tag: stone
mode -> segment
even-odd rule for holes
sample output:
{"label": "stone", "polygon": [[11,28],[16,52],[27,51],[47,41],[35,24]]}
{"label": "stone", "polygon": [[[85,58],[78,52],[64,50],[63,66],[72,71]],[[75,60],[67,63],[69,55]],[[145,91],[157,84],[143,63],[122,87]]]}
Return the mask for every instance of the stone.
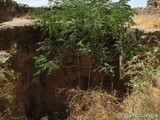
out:
{"label": "stone", "polygon": [[9,60],[11,56],[8,52],[4,51],[0,51],[0,63],[2,63],[2,64]]}
{"label": "stone", "polygon": [[148,0],[147,2],[147,6],[143,8],[141,7],[134,8],[134,9],[138,14],[147,15],[158,16],[156,17],[160,16],[160,0]]}
{"label": "stone", "polygon": [[147,7],[153,8],[157,9],[160,8],[160,0],[148,0],[147,3]]}

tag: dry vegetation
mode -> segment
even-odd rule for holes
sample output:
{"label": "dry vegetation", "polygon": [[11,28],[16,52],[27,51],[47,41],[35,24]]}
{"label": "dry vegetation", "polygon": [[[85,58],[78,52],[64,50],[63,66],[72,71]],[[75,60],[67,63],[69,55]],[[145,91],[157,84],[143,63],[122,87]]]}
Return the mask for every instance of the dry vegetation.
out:
{"label": "dry vegetation", "polygon": [[119,103],[117,98],[113,95],[111,95],[104,91],[98,90],[93,90],[83,91],[79,89],[72,89],[67,92],[68,96],[69,96],[66,102],[67,102],[69,116],[67,120],[108,120],[112,120],[116,119],[116,114],[120,112],[118,111],[122,111],[122,107],[120,103]]}
{"label": "dry vegetation", "polygon": [[69,116],[67,120],[116,120],[121,119],[119,120],[132,119],[137,120],[141,119],[137,117],[137,118],[132,115],[140,114],[149,115],[148,117],[144,117],[143,119],[147,120],[154,119],[158,119],[156,115],[160,114],[160,108],[157,106],[160,106],[160,91],[159,89],[154,87],[145,91],[145,93],[138,95],[131,94],[126,97],[123,101],[119,100],[115,95],[116,94],[108,94],[107,92],[99,90],[84,91],[77,89],[73,89],[67,92],[69,96],[67,100],[68,110]]}
{"label": "dry vegetation", "polygon": [[152,30],[156,29],[160,29],[160,17],[155,15],[154,16],[140,15],[135,15],[133,18],[133,19],[136,24],[135,26],[136,26],[142,29],[152,29],[150,30],[154,29]]}
{"label": "dry vegetation", "polygon": [[[160,89],[153,87],[153,88],[146,90],[143,94],[139,95],[136,95],[132,94],[127,97],[122,103],[124,107],[124,111],[125,111],[124,113],[134,114],[138,113],[138,114],[142,113],[143,114],[158,114],[156,115],[160,114],[160,108],[157,106],[160,106]],[[147,118],[150,119],[152,118]]]}

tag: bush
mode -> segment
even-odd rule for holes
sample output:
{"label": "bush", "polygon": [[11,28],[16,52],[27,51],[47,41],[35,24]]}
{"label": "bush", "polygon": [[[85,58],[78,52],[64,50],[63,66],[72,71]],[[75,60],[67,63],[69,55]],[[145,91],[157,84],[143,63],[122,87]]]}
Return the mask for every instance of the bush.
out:
{"label": "bush", "polygon": [[130,81],[129,81],[128,85],[133,88],[133,93],[138,94],[139,94],[138,92],[142,93],[146,91],[148,89],[152,87],[159,81],[156,81],[155,78],[158,77],[158,69],[156,67],[156,63],[158,63],[160,62],[158,57],[157,54],[160,50],[160,45],[159,41],[155,40],[156,44],[156,46],[148,47],[148,51],[147,49],[145,52],[138,54],[134,56],[128,61],[125,64],[122,69],[123,69],[123,75],[125,79],[125,76],[129,76]]}
{"label": "bush", "polygon": [[160,81],[159,71],[156,64],[160,62],[157,53],[159,53],[160,51],[160,42],[155,39],[154,41],[156,46],[149,47],[147,51],[142,53],[135,56],[129,61],[125,64],[124,71],[124,77],[127,76],[129,76],[129,81],[128,85],[132,88],[132,93],[128,96],[125,99],[122,104],[124,107],[124,111],[127,113],[132,113],[137,114],[135,113],[141,114],[139,113],[146,114],[160,114],[160,109],[156,106],[159,106],[160,104],[160,90],[157,83],[159,83]]}

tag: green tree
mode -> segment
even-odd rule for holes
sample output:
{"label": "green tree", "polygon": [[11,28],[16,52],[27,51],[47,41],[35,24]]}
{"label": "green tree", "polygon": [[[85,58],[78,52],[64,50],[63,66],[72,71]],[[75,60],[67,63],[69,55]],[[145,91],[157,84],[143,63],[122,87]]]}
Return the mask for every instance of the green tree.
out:
{"label": "green tree", "polygon": [[109,49],[113,48],[117,50],[117,54],[122,51],[124,52],[133,51],[130,47],[125,47],[124,44],[125,41],[129,40],[129,37],[127,37],[126,31],[130,26],[133,22],[131,17],[135,14],[134,13],[129,5],[127,5],[128,0],[121,0],[118,2],[114,3],[110,0],[64,0],[58,1],[50,0],[50,4],[51,8],[50,10],[41,10],[37,11],[34,17],[36,21],[40,27],[42,32],[42,41],[38,43],[39,47],[37,50],[40,54],[35,57],[36,62],[35,62],[38,69],[38,74],[39,74],[45,71],[49,74],[55,70],[61,67],[60,63],[63,58],[63,53],[66,49],[70,48],[76,51],[78,50],[77,54],[77,58],[84,54],[90,56],[92,59],[92,64],[97,71],[102,72],[107,74],[114,73],[113,68],[109,63],[109,62],[113,61],[113,56],[116,56],[111,53]]}

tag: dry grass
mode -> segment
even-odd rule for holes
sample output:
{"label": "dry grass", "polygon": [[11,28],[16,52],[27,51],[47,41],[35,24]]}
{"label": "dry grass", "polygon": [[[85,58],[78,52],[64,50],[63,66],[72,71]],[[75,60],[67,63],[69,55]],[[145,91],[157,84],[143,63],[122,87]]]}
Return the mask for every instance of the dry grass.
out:
{"label": "dry grass", "polygon": [[[160,89],[156,88],[152,88],[147,90],[146,91],[144,94],[138,95],[133,95],[133,94],[128,96],[122,103],[122,104],[124,107],[124,113],[128,114],[126,115],[131,115],[134,114],[134,115],[138,114],[138,115],[142,114],[146,115],[148,114],[151,116],[144,118],[143,119],[148,120],[149,120],[153,119],[158,120],[158,117],[157,117],[160,113],[160,108],[157,106],[160,106]],[[139,120],[140,118],[133,117],[132,116],[132,120]],[[126,118],[126,116],[123,116],[123,118]],[[127,116],[127,117],[131,119],[131,117],[129,117]],[[141,118],[142,119],[142,116]]]}
{"label": "dry grass", "polygon": [[157,120],[156,115],[160,114],[160,108],[157,106],[160,106],[160,89],[154,87],[152,88],[147,90],[143,93],[139,95],[130,94],[121,102],[113,95],[109,94],[106,92],[99,90],[83,91],[78,89],[74,89],[70,90],[67,92],[68,96],[67,102],[69,115],[67,120],[125,120],[128,119],[137,120],[141,119],[130,115],[142,114],[147,115],[147,114],[151,115],[142,119],[149,120],[153,119]]}
{"label": "dry grass", "polygon": [[143,29],[160,29],[160,17],[154,16],[139,15],[137,15],[133,17],[134,22],[135,22],[137,27],[139,27]]}
{"label": "dry grass", "polygon": [[68,111],[69,115],[67,120],[116,120],[117,118],[117,112],[118,114],[121,110],[122,112],[122,107],[119,103],[117,99],[114,95],[111,95],[103,91],[98,90],[84,91],[78,89],[78,90],[73,89],[68,92],[68,96],[69,96],[67,101],[68,105]]}

